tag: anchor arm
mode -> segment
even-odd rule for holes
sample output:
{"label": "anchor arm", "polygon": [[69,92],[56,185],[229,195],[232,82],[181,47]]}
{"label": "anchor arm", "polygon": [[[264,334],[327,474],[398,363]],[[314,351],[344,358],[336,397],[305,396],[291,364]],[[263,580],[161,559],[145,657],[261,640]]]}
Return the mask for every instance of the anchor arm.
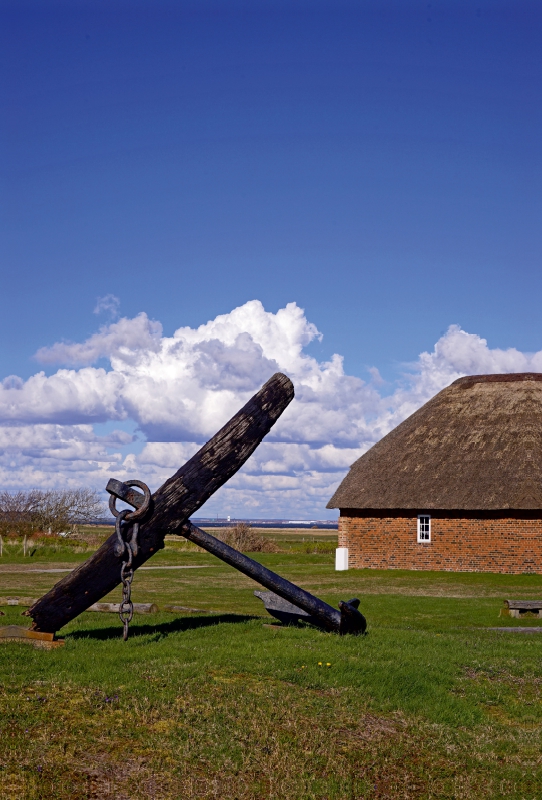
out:
{"label": "anchor arm", "polygon": [[197,527],[189,521],[181,529],[182,535],[286,600],[310,614],[327,630],[342,633],[364,633],[366,629],[365,617],[356,609],[359,601],[339,602],[340,611],[260,564],[252,559]]}
{"label": "anchor arm", "polygon": [[[193,524],[188,520],[179,531],[183,536],[291,603],[309,614],[328,630],[342,633],[364,633],[366,629],[366,620],[358,610],[359,600],[353,599],[347,602],[340,601],[338,610],[272,571]],[[113,495],[137,508],[141,507],[144,501],[144,496],[118,480],[111,479],[106,489]]]}

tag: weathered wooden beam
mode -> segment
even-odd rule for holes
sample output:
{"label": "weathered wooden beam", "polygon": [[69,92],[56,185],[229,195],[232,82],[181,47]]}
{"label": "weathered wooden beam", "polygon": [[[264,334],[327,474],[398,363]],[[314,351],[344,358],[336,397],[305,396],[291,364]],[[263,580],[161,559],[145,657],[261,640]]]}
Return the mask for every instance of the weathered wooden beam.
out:
{"label": "weathered wooden beam", "polygon": [[[88,608],[86,612],[111,613],[118,614],[121,607],[119,603],[95,603]],[[159,609],[157,605],[153,603],[133,603],[133,610],[135,614],[154,614],[158,613]]]}
{"label": "weathered wooden beam", "polygon": [[[277,372],[239,412],[152,496],[152,515],[148,521],[141,523],[139,533],[139,551],[133,562],[135,570],[148,560],[155,552],[163,547],[165,534],[180,534],[184,524],[210,497],[240,469],[294,397],[294,387],[288,377]],[[119,584],[121,559],[113,553],[117,537],[114,533],[89,559],[58,583],[25,613],[33,619],[32,630],[55,632],[110,592]]]}

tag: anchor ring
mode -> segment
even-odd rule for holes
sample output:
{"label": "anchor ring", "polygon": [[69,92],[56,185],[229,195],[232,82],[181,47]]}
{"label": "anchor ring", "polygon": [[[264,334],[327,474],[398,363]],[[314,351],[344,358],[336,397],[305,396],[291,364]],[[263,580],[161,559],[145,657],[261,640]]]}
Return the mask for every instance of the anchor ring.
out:
{"label": "anchor ring", "polygon": [[[135,486],[141,489],[144,493],[144,499],[142,504],[139,508],[132,512],[128,512],[123,518],[128,522],[134,522],[142,518],[147,512],[149,508],[151,499],[151,493],[149,487],[141,481],[137,480],[131,480],[123,482],[125,485],[130,487]],[[112,514],[116,517],[122,512],[116,509],[116,502],[117,498],[111,493],[109,500],[109,508]]]}

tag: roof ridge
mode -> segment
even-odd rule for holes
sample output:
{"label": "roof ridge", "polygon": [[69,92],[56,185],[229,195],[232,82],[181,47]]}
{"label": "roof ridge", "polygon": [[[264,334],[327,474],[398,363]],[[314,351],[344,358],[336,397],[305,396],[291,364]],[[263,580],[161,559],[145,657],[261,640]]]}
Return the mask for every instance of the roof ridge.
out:
{"label": "roof ridge", "polygon": [[538,381],[542,381],[542,373],[534,372],[526,373],[508,373],[486,374],[464,376],[453,381],[449,386],[463,385],[467,388],[475,383],[494,382]]}

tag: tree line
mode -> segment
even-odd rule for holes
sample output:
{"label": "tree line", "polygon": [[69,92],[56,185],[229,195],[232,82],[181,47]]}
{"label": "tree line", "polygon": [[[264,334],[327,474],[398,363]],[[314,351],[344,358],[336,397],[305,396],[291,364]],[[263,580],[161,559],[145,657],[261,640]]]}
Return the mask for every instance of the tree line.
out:
{"label": "tree line", "polygon": [[104,505],[97,492],[90,489],[79,489],[55,490],[33,490],[14,492],[0,491],[0,534],[9,535],[27,536],[40,532],[54,534],[69,532],[78,524],[90,523],[105,515]]}

